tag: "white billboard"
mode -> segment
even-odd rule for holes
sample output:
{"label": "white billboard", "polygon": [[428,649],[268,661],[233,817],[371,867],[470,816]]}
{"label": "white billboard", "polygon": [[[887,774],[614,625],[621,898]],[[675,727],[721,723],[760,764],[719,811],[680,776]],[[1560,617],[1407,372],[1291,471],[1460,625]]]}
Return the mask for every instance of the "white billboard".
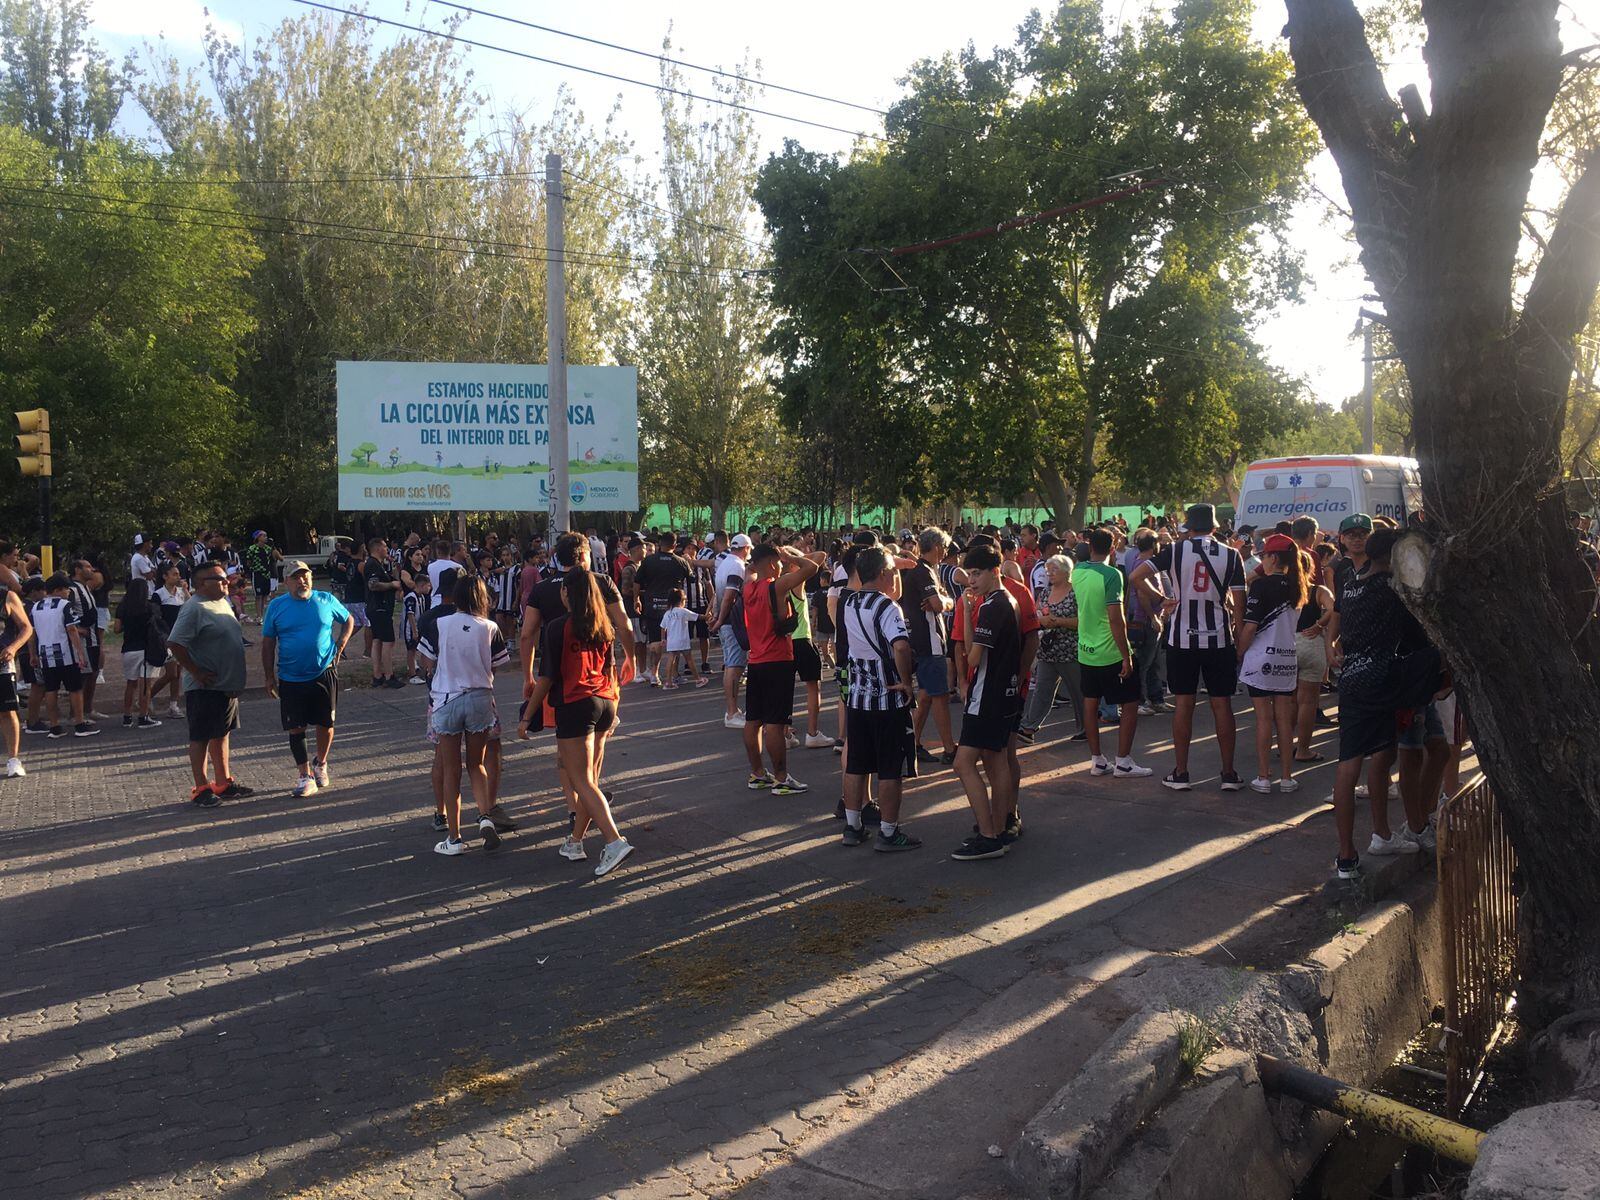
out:
{"label": "white billboard", "polygon": [[[337,370],[338,508],[351,511],[413,509],[488,511],[543,511],[549,507],[548,367],[544,365],[338,361]],[[568,430],[570,501],[573,512],[638,509],[637,369],[633,367],[568,366]]]}

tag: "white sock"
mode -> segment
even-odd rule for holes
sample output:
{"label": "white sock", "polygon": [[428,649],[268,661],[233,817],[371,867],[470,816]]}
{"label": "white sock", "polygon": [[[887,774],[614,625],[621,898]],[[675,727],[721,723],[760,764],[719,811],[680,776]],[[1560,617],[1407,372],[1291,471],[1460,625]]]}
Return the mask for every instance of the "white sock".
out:
{"label": "white sock", "polygon": [[848,827],[854,829],[861,829],[863,826],[863,819],[861,811],[845,809],[845,817]]}
{"label": "white sock", "polygon": [[880,821],[880,835],[888,840],[893,837],[897,829],[897,822]]}
{"label": "white sock", "polygon": [[1092,761],[1092,765],[1096,767],[1103,767],[1108,765],[1106,758],[1102,755],[1098,754],[1093,756]]}
{"label": "white sock", "polygon": [[1120,767],[1129,767],[1135,764],[1132,756],[1121,756],[1119,755],[1116,760],[1116,765]]}

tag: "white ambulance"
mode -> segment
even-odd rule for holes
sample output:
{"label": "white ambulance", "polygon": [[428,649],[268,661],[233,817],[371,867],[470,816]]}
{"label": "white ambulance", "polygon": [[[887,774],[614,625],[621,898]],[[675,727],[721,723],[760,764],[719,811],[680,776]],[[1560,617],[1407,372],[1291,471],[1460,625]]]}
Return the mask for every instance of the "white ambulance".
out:
{"label": "white ambulance", "polygon": [[1372,517],[1387,516],[1403,526],[1411,514],[1421,509],[1422,501],[1417,461],[1408,458],[1368,455],[1339,455],[1266,459],[1252,463],[1245,473],[1234,518],[1234,527],[1246,524],[1270,530],[1277,522],[1301,515],[1314,516],[1323,531],[1336,531],[1341,521],[1352,513],[1363,512]]}

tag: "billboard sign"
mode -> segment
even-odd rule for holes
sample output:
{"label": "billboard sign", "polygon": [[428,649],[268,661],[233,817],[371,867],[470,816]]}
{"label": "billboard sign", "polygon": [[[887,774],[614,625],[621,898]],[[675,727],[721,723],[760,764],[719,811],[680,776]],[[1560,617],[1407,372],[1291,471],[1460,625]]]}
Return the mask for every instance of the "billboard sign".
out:
{"label": "billboard sign", "polygon": [[[341,361],[337,363],[338,508],[349,511],[415,509],[483,511],[543,511],[549,507],[548,368],[542,365]],[[638,508],[637,370],[633,367],[568,366],[568,421],[570,502],[572,512],[633,510]]]}

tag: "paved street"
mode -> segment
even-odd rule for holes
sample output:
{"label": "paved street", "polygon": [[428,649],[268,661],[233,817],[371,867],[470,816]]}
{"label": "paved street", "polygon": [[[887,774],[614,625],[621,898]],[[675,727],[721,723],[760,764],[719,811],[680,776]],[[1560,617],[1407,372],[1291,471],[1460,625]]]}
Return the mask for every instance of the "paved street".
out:
{"label": "paved street", "polygon": [[[1091,984],[1161,954],[1264,967],[1281,960],[1315,907],[1290,903],[1322,886],[1331,862],[1330,766],[1312,769],[1295,797],[1219,793],[1212,745],[1197,749],[1194,793],[1087,776],[1084,745],[1046,737],[1026,754],[1025,837],[1005,860],[963,865],[946,858],[970,824],[954,775],[939,768],[908,791],[908,824],[928,845],[898,857],[838,846],[836,756],[796,751],[793,770],[814,792],[785,800],[746,791],[738,735],[721,727],[719,693],[629,688],[607,769],[635,855],[606,880],[555,855],[561,827],[550,740],[507,744],[505,803],[525,824],[497,854],[433,855],[421,687],[392,692],[346,691],[332,760],[335,788],[305,802],[287,795],[292,769],[272,701],[247,698],[235,774],[262,794],[206,813],[188,805],[181,721],[142,735],[114,727],[94,741],[26,739],[27,779],[0,782],[0,1180],[15,1197],[696,1196],[734,1188],[782,1161],[841,1115],[907,1088],[905,1057],[1004,997],[1033,996],[999,1048],[1050,1050],[1009,1060],[1009,1085],[988,1113],[929,1127],[963,1096],[958,1075],[936,1083],[871,1139],[887,1158],[915,1130],[952,1162],[948,1195],[1003,1194],[1003,1169],[982,1148],[1013,1130],[1130,1010]],[[1138,756],[1161,773],[1170,763],[1169,716],[1144,720]],[[1092,962],[1072,984],[1039,973],[1046,960]],[[809,1194],[857,1194],[844,1166]],[[1033,1032],[1058,1009],[1071,1010],[1071,1036]],[[501,678],[501,712],[515,713],[516,680]],[[1045,734],[1063,735],[1060,709]]]}

